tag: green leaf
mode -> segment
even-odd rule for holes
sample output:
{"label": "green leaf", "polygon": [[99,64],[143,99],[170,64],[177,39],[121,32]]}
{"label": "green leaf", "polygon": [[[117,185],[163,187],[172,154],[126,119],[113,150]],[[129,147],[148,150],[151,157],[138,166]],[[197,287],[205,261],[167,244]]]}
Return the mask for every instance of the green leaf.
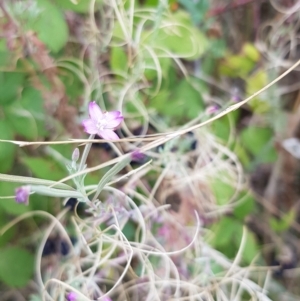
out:
{"label": "green leaf", "polygon": [[214,121],[211,125],[212,130],[215,135],[219,138],[226,142],[227,142],[230,136],[232,130],[231,127],[234,127],[238,118],[239,114],[239,111],[237,110],[232,112],[231,112],[221,118]]}
{"label": "green leaf", "polygon": [[126,238],[130,241],[134,241],[136,229],[136,225],[133,222],[129,221],[128,221],[123,228],[122,231]]}
{"label": "green leaf", "polygon": [[253,61],[256,62],[258,62],[260,58],[260,54],[256,47],[252,44],[248,43],[246,43],[243,45],[242,52],[244,54]]}
{"label": "green leaf", "polygon": [[165,21],[172,26],[164,26],[156,30],[146,31],[143,32],[144,40],[141,42],[148,45],[154,49],[165,50],[172,53],[177,56],[183,57],[187,60],[194,60],[201,57],[204,52],[208,46],[208,42],[204,34],[197,28],[192,23],[189,15],[183,11],[178,11],[171,15],[169,19],[165,20]]}
{"label": "green leaf", "polygon": [[209,1],[207,0],[198,1],[184,0],[180,0],[178,1],[190,14],[194,24],[199,24],[204,18],[209,8]]}
{"label": "green leaf", "polygon": [[22,92],[21,101],[21,103],[22,107],[28,111],[34,117],[38,131],[38,136],[43,136],[47,135],[47,131],[45,127],[45,118],[44,101],[40,92],[32,87],[25,87]]}
{"label": "green leaf", "polygon": [[1,257],[0,264],[0,278],[3,282],[12,287],[24,287],[32,277],[34,269],[34,256],[27,251],[23,249],[16,247],[8,247],[0,250]]}
{"label": "green leaf", "polygon": [[[156,7],[159,5],[160,1],[161,0],[146,0],[143,5],[147,6]],[[168,3],[171,4],[176,2],[176,0],[168,0]]]}
{"label": "green leaf", "polygon": [[[214,238],[212,242],[213,246],[222,252],[230,258],[234,258],[239,249],[241,243],[243,232],[243,225],[241,222],[228,217],[223,217],[218,223],[213,226],[213,230],[215,234]],[[247,231],[246,235],[246,240],[244,250],[243,248],[242,258],[245,264],[250,264],[251,262],[258,253],[259,249],[257,242],[253,233]]]}
{"label": "green leaf", "polygon": [[7,47],[6,43],[6,39],[1,39],[0,42],[0,66],[2,67],[6,66],[10,63],[12,63],[13,57],[12,59],[13,53],[8,50]]}
{"label": "green leaf", "polygon": [[[32,194],[31,196],[30,194],[30,198],[29,202],[31,210],[41,210],[46,211],[50,213],[55,214],[55,209],[53,205],[53,198],[36,194]],[[34,217],[35,219],[39,219],[38,217]],[[43,218],[40,219],[43,221]]]}
{"label": "green leaf", "polygon": [[227,217],[223,217],[218,223],[214,225],[214,230],[215,236],[213,242],[213,244],[216,248],[221,249],[225,248],[231,245],[233,255],[237,250],[236,248],[232,248],[232,243],[235,242],[240,242],[242,235],[242,224],[239,222]]}
{"label": "green leaf", "polygon": [[[51,2],[47,0],[35,0],[35,10],[37,15],[33,17],[27,19],[27,27],[37,32],[39,38],[52,52],[57,52],[64,47],[67,42],[68,38],[68,27],[63,14],[60,9]],[[34,9],[30,5],[28,9]]]}
{"label": "green leaf", "polygon": [[212,130],[215,136],[223,140],[224,141],[228,141],[228,139],[230,135],[230,126],[229,121],[227,116],[228,114],[227,115],[221,118],[216,120],[211,124]]}
{"label": "green leaf", "polygon": [[[153,57],[152,57],[145,55],[143,59],[145,66],[145,75],[148,80],[153,80],[157,78],[158,74],[158,68],[155,64]],[[159,58],[161,57],[157,58],[158,62],[155,63],[158,64],[159,64],[159,68],[161,69],[162,77],[165,79],[169,79],[168,76],[169,70],[172,64],[172,62],[171,58],[165,57]]]}
{"label": "green leaf", "polygon": [[127,56],[123,48],[121,47],[113,47],[111,50],[110,61],[110,65],[112,70],[116,72],[119,71],[128,73],[127,72],[128,67],[127,64],[127,60],[128,62]]}
{"label": "green leaf", "polygon": [[5,105],[9,104],[13,102],[19,97],[25,77],[25,73],[11,72],[0,72],[0,105]]}
{"label": "green leaf", "polygon": [[22,158],[22,162],[29,168],[30,168],[34,175],[35,176],[42,179],[46,179],[54,181],[60,180],[66,176],[66,172],[65,172],[54,162],[50,159],[40,158],[36,158],[24,157],[26,158]]}
{"label": "green leaf", "polygon": [[74,145],[70,144],[59,144],[55,145],[56,144],[52,145],[51,146],[50,148],[59,153],[65,158],[71,160],[73,151],[76,147]]}
{"label": "green leaf", "polygon": [[292,223],[295,221],[296,217],[296,210],[292,209],[289,212],[284,215],[283,216],[281,219],[271,218],[269,220],[271,228],[275,231],[279,233],[283,232],[289,229]]}
{"label": "green leaf", "polygon": [[[4,173],[9,171],[12,167],[14,162],[15,155],[17,146],[13,144],[4,142],[0,142],[0,172]],[[8,120],[0,120],[0,139],[7,140],[13,140],[14,138],[13,132],[7,121]]]}
{"label": "green leaf", "polygon": [[[150,102],[149,106],[154,108],[156,109],[158,113],[171,115],[175,113],[172,111],[172,102],[170,101],[169,102],[166,100],[170,100],[170,93],[168,90],[161,90],[157,95],[150,100]],[[169,105],[169,111],[167,108]],[[176,115],[176,110],[175,112]]]}
{"label": "green leaf", "polygon": [[253,260],[257,255],[259,251],[259,247],[254,234],[249,231],[247,231],[247,234],[245,246],[244,248],[242,257],[246,265],[250,265]]}
{"label": "green leaf", "polygon": [[[55,1],[57,4],[58,5],[65,10],[69,10],[74,11],[80,13],[88,13],[90,9],[91,5],[93,2],[92,0],[55,0]],[[103,0],[96,0],[95,2],[95,6],[93,7],[93,11],[96,12],[99,8],[99,4],[103,4]]]}
{"label": "green leaf", "polygon": [[[258,70],[258,71],[249,77],[248,77],[246,82],[247,84],[246,91],[248,95],[251,95],[264,87],[268,84],[268,76],[265,70]],[[249,102],[249,106],[252,108],[255,113],[261,114],[265,113],[269,111],[271,107],[268,96],[268,91],[266,91],[261,93],[261,94],[254,98]]]}
{"label": "green leaf", "polygon": [[248,194],[249,195],[245,196],[243,202],[238,205],[235,207],[233,212],[234,216],[240,219],[244,219],[246,217],[251,213],[252,213],[255,207],[255,201],[252,195]]}
{"label": "green leaf", "polygon": [[248,168],[250,164],[250,159],[249,155],[243,146],[242,146],[240,141],[238,140],[237,139],[234,148],[234,152],[238,157],[238,158],[245,168]]}
{"label": "green leaf", "polygon": [[196,117],[202,112],[204,108],[203,101],[202,97],[199,91],[195,89],[195,83],[193,86],[188,79],[183,79],[176,86],[170,94],[170,90],[161,90],[155,97],[150,100],[150,106],[155,108],[157,111],[159,113],[166,116],[170,116],[179,118],[180,119],[175,121],[179,122],[181,118],[187,118],[191,119]]}
{"label": "green leaf", "polygon": [[59,68],[63,71],[58,75],[64,84],[66,90],[66,94],[67,94],[70,100],[70,103],[75,105],[76,106],[78,102],[77,103],[78,98],[82,96],[84,93],[84,88],[83,83],[79,76],[74,72],[71,72],[69,69],[65,68]]}
{"label": "green leaf", "polygon": [[179,116],[186,116],[191,119],[192,119],[198,116],[204,109],[203,99],[201,93],[197,90],[195,88],[187,78],[186,78],[181,81],[177,87],[175,87],[173,94],[173,102],[178,104],[182,104],[182,108],[178,107],[177,108],[177,112]]}
{"label": "green leaf", "polygon": [[256,159],[260,162],[265,162],[263,163],[272,162],[276,161],[277,154],[274,148],[272,141],[273,133],[269,128],[260,128],[251,126],[246,128],[241,132],[240,137],[241,143],[244,148],[249,151],[252,155],[256,156]]}
{"label": "green leaf", "polygon": [[211,188],[216,200],[217,204],[220,205],[224,205],[228,203],[230,199],[233,195],[235,190],[231,185],[224,181],[224,179],[230,179],[223,171],[223,175],[221,172],[219,176],[212,179],[211,184]]}
{"label": "green leaf", "polygon": [[[16,227],[12,227],[6,231],[2,236],[0,234],[0,247],[1,247],[5,246],[7,242],[11,241],[16,232]],[[10,218],[0,205],[0,229],[6,225],[10,220]],[[2,201],[3,200],[0,200],[0,204]]]}
{"label": "green leaf", "polygon": [[272,138],[273,135],[271,130],[268,128],[262,128],[251,126],[244,129],[243,130],[240,135],[241,141],[244,147],[254,155],[256,155],[260,153],[265,146]]}
{"label": "green leaf", "polygon": [[31,140],[36,140],[37,138],[38,131],[37,129],[37,125],[34,118],[31,113],[24,109],[20,104],[21,103],[14,103],[13,105],[7,106],[4,108],[4,112],[7,117],[7,119],[10,124],[16,133],[23,137],[28,139]]}
{"label": "green leaf", "polygon": [[220,66],[219,69],[220,74],[225,75],[232,77],[244,77],[249,74],[249,73],[255,66],[255,62],[254,62],[250,59],[247,57],[239,55],[230,55],[232,56],[227,56]]}
{"label": "green leaf", "polygon": [[[220,58],[225,56],[226,52],[226,43],[224,39],[218,39],[214,38],[209,40],[209,47],[207,50],[208,57],[216,58]],[[206,57],[203,62],[204,66],[206,62],[205,63]],[[214,68],[213,72],[215,70]],[[210,74],[212,72],[211,70]],[[215,64],[215,61],[214,62]]]}

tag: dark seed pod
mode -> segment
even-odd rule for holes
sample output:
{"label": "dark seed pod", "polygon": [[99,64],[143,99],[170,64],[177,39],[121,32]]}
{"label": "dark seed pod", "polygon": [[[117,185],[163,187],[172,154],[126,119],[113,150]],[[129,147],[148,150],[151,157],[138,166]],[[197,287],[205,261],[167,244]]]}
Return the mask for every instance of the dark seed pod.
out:
{"label": "dark seed pod", "polygon": [[192,149],[190,150],[195,150],[197,148],[197,144],[198,144],[197,140],[193,140],[190,147]]}
{"label": "dark seed pod", "polygon": [[68,242],[64,240],[61,240],[60,243],[60,254],[64,256],[68,255],[70,250],[70,246]]}
{"label": "dark seed pod", "polygon": [[[69,207],[71,209],[69,210],[74,212],[74,211],[77,205],[77,212],[78,214],[82,214],[84,211],[84,205],[85,207],[84,203],[80,202],[75,198],[71,198],[66,202],[65,207]],[[77,204],[78,202],[78,206]]]}
{"label": "dark seed pod", "polygon": [[193,132],[187,132],[186,135],[191,139],[190,150],[195,150],[197,148],[198,142],[194,137],[195,137]]}
{"label": "dark seed pod", "polygon": [[[107,143],[92,143],[92,148],[102,149],[106,151],[106,152],[110,152],[112,150],[111,146]],[[95,137],[95,139],[101,139],[101,136],[100,138],[97,134]]]}
{"label": "dark seed pod", "polygon": [[48,256],[52,254],[55,254],[57,250],[56,239],[57,238],[49,238],[46,242],[44,246],[44,248],[42,254],[43,258],[45,256]]}
{"label": "dark seed pod", "polygon": [[65,207],[69,207],[71,211],[74,211],[76,206],[78,202],[79,201],[75,198],[72,198],[68,199],[68,200],[65,205]]}

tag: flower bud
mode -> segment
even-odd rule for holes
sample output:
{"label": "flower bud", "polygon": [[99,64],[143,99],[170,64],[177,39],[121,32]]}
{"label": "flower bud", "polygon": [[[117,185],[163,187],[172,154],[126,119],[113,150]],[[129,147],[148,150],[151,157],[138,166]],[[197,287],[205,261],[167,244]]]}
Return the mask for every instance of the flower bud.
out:
{"label": "flower bud", "polygon": [[77,162],[79,158],[80,154],[78,147],[77,149],[76,147],[72,154],[72,160],[73,162]]}
{"label": "flower bud", "polygon": [[22,203],[26,205],[30,204],[29,203],[30,187],[31,186],[23,186],[16,188],[15,193],[15,199],[17,203]]}
{"label": "flower bud", "polygon": [[220,106],[214,105],[207,107],[205,112],[206,112],[207,115],[211,115],[216,113],[217,111],[218,113],[219,107]]}
{"label": "flower bud", "polygon": [[134,161],[138,162],[141,161],[145,158],[145,154],[144,154],[138,149],[134,151],[130,154],[131,156],[131,160]]}

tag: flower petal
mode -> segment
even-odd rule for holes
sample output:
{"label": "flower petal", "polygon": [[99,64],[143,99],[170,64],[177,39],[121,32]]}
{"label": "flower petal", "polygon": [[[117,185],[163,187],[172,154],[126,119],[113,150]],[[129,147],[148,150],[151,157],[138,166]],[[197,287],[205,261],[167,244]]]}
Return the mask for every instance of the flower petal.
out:
{"label": "flower petal", "polygon": [[100,108],[96,103],[95,101],[89,103],[89,115],[91,119],[97,121],[103,114]]}
{"label": "flower petal", "polygon": [[119,138],[116,133],[109,129],[105,129],[107,130],[99,131],[98,130],[98,135],[102,137],[103,139],[108,140],[119,140]]}
{"label": "flower petal", "polygon": [[76,301],[78,298],[77,294],[74,292],[69,292],[67,295],[67,300],[70,301]]}
{"label": "flower petal", "polygon": [[124,118],[123,117],[123,116],[119,117],[118,117],[112,120],[108,121],[108,124],[106,125],[106,129],[114,129],[120,125]]}
{"label": "flower petal", "polygon": [[91,119],[87,119],[87,120],[82,121],[82,124],[84,128],[85,132],[89,133],[90,134],[95,134],[99,131],[98,130],[96,126],[96,122],[95,121]]}
{"label": "flower petal", "polygon": [[119,117],[122,117],[122,115],[120,111],[110,111],[112,112],[107,112],[105,113],[106,117],[107,120],[109,121],[115,119]]}

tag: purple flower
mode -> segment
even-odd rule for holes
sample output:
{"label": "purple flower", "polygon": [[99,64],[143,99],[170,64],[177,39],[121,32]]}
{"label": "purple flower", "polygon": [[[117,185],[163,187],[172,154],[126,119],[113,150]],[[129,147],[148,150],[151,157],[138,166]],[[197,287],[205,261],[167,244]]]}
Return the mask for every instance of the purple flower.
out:
{"label": "purple flower", "polygon": [[238,95],[233,95],[232,97],[232,101],[235,102],[239,102],[243,99]]}
{"label": "purple flower", "polygon": [[74,292],[69,292],[67,295],[67,300],[70,301],[76,301],[77,299],[77,294]]}
{"label": "purple flower", "polygon": [[15,194],[15,199],[17,203],[22,203],[26,205],[28,205],[29,201],[30,190],[30,186],[22,186],[17,188],[16,187]]}
{"label": "purple flower", "polygon": [[138,149],[136,150],[135,150],[131,153],[131,157],[132,161],[138,162],[143,160],[145,157],[145,155]]}
{"label": "purple flower", "polygon": [[96,134],[107,140],[118,140],[119,138],[114,131],[120,124],[124,118],[121,113],[122,112],[116,111],[106,112],[102,112],[99,106],[98,106],[95,101],[89,103],[89,113],[90,119],[84,120],[82,123],[86,132],[90,134]]}

